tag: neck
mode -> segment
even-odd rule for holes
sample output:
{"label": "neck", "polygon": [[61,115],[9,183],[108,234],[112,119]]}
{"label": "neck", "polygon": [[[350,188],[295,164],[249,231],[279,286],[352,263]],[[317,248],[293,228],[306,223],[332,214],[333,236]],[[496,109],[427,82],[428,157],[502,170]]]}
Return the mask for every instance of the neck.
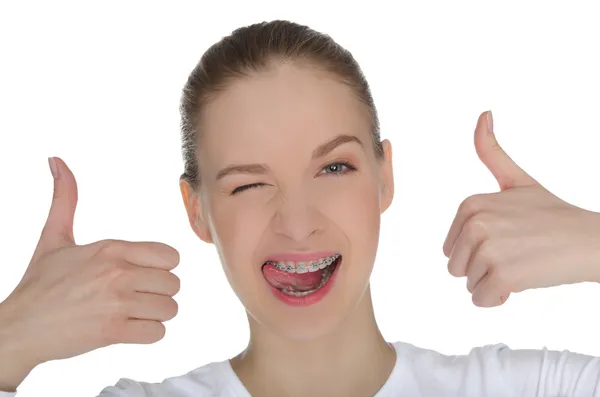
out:
{"label": "neck", "polygon": [[334,395],[355,396],[375,395],[388,378],[396,361],[394,349],[386,343],[375,321],[369,286],[358,306],[335,331],[318,339],[306,341],[291,341],[272,334],[249,317],[251,333],[250,342],[247,349],[243,353],[231,360],[231,365],[251,395],[264,396],[307,396]]}

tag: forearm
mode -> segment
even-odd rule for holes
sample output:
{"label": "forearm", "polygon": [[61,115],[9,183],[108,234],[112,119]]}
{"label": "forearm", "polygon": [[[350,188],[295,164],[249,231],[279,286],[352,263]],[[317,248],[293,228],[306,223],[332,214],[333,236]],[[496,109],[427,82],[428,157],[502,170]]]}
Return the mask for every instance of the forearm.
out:
{"label": "forearm", "polygon": [[15,329],[14,324],[5,307],[0,302],[0,391],[9,392],[15,392],[17,388],[29,374],[37,365],[27,352],[28,344],[24,339],[22,334]]}
{"label": "forearm", "polygon": [[594,281],[600,284],[600,213],[594,212],[595,223],[594,224],[593,233],[595,237],[592,244],[594,244],[592,264],[592,276],[590,281]]}

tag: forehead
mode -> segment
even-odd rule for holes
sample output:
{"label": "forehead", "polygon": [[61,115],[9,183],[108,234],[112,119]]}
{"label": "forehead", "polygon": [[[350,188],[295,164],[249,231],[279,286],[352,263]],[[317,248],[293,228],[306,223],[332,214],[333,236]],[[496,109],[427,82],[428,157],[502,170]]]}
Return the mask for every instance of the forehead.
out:
{"label": "forehead", "polygon": [[339,134],[351,134],[356,135],[367,144],[370,131],[370,120],[367,110],[350,87],[326,73],[307,66],[296,65],[288,63],[233,81],[227,89],[217,95],[202,112],[202,140],[200,145],[201,159],[213,160],[217,157],[223,160],[230,161],[250,158],[252,153],[262,154],[275,150],[285,151],[289,150],[313,152],[314,147]]}

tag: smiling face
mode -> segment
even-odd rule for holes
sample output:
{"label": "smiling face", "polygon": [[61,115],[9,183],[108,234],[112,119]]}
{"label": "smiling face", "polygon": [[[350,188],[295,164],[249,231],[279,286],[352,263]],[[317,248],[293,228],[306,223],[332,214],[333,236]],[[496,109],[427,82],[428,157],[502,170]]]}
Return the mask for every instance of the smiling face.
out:
{"label": "smiling face", "polygon": [[[201,239],[216,245],[227,277],[233,289],[254,320],[285,338],[308,339],[334,331],[362,299],[370,278],[378,244],[381,213],[390,205],[393,194],[390,142],[383,141],[385,158],[377,158],[371,139],[371,120],[369,114],[350,87],[313,67],[291,63],[285,63],[234,81],[202,110],[198,155],[202,185],[199,201],[186,183],[182,181],[182,191],[192,226]],[[341,261],[328,292],[313,304],[290,305],[279,299],[263,273],[263,267],[268,259],[297,266],[300,262],[311,265],[304,255],[323,257],[332,254],[341,254]]]}

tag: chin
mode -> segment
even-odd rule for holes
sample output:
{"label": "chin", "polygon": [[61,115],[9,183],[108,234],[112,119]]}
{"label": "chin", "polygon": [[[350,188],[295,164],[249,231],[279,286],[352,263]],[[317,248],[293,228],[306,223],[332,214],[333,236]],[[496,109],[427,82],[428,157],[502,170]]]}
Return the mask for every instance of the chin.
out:
{"label": "chin", "polygon": [[259,310],[249,313],[252,318],[270,333],[276,334],[281,339],[293,341],[307,341],[321,338],[334,333],[340,328],[347,313],[343,310],[324,304],[321,311],[321,307],[315,307],[310,310],[304,310],[300,312],[293,310],[285,309],[281,310],[281,308],[267,311],[263,310]]}
{"label": "chin", "polygon": [[[349,318],[354,316],[356,310],[362,312],[361,302],[368,287],[371,267],[367,266],[351,266],[350,262],[344,263],[344,257],[341,253],[333,263],[331,275],[323,285],[314,293],[307,294],[303,296],[291,296],[271,285],[263,276],[262,271],[253,274],[247,273],[236,280],[242,289],[235,289],[250,318],[250,324],[253,329],[251,333],[259,333],[274,334],[280,339],[294,341],[308,341],[323,338],[340,332]],[[253,283],[248,283],[248,279],[253,279]]]}

